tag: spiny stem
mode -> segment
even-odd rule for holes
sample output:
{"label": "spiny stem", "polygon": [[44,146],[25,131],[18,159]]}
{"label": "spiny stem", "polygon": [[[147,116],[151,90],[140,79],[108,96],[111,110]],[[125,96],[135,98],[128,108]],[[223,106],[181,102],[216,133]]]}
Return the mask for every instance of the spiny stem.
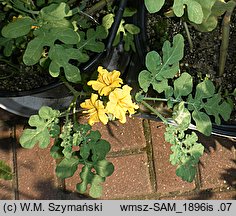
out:
{"label": "spiny stem", "polygon": [[156,101],[160,101],[167,102],[168,100],[169,99],[159,98],[145,97],[143,97],[142,100]]}
{"label": "spiny stem", "polygon": [[193,52],[193,44],[189,30],[188,26],[186,22],[183,22],[184,27],[187,35],[188,43],[189,41],[190,52]]}
{"label": "spiny stem", "polygon": [[161,98],[157,98],[147,97],[143,97],[142,100],[157,101],[165,102],[169,101],[173,101],[171,102],[178,103],[182,101],[176,99],[170,98],[172,99]]}
{"label": "spiny stem", "polygon": [[146,102],[145,101],[141,101],[141,103],[145,106],[156,115],[166,124],[168,124],[168,121],[156,110]]}
{"label": "spiny stem", "polygon": [[222,26],[222,41],[220,49],[219,69],[219,76],[222,76],[224,72],[227,56],[227,54],[229,42],[230,26],[231,16],[236,5],[236,3],[232,8],[227,11],[226,12],[223,19]]}

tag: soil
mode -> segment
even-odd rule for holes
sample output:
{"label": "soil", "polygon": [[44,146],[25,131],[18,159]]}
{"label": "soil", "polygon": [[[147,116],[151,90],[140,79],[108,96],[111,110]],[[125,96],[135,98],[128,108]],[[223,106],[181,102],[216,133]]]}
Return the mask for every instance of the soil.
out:
{"label": "soil", "polygon": [[46,86],[56,81],[55,78],[51,77],[48,72],[49,71],[40,70],[36,67],[22,67],[21,69],[17,70],[14,69],[10,67],[10,68],[4,64],[0,64],[0,69],[1,73],[0,80],[0,91],[8,91],[12,92],[21,91],[26,91],[41,87]]}
{"label": "soil", "polygon": [[[20,66],[22,67],[16,66],[20,68],[21,69],[16,70],[12,67],[8,67],[5,63],[0,61],[0,91],[5,92],[9,91],[10,92],[18,92],[27,91],[50,85],[52,83],[58,82],[56,78],[51,77],[48,71],[49,70],[44,70],[40,69],[38,65],[36,65],[32,67]],[[101,23],[101,18],[108,13],[105,9],[107,8],[102,8],[94,14],[93,15],[94,20],[90,19],[89,19],[85,15],[85,19],[81,20],[81,21],[86,27],[88,22],[89,24],[93,26],[95,25],[95,20]],[[96,4],[100,0],[95,0],[87,1],[87,0],[81,3],[83,3],[84,10],[89,9]],[[87,54],[89,55],[93,55],[93,53],[88,52]],[[0,53],[1,55],[2,51],[0,48]]]}
{"label": "soil", "polygon": [[[156,50],[161,53],[161,49],[163,44],[165,40],[173,41],[173,36],[180,32],[185,38],[185,42],[184,57],[180,63],[180,68],[182,72],[186,71],[192,75],[196,83],[204,79],[206,76],[213,81],[218,88],[220,87],[226,91],[231,92],[236,88],[236,63],[235,59],[236,55],[236,17],[235,13],[232,19],[230,29],[229,47],[228,50],[227,60],[223,76],[218,76],[219,60],[220,49],[221,41],[221,19],[219,19],[218,25],[216,29],[211,32],[198,32],[195,28],[188,24],[188,26],[193,44],[193,49],[191,53],[190,49],[183,23],[180,19],[176,18],[164,18],[157,14],[147,14],[147,31],[148,51],[152,50]],[[235,110],[231,118],[236,119],[236,115]],[[233,98],[235,106],[236,111],[236,104],[235,98]]]}

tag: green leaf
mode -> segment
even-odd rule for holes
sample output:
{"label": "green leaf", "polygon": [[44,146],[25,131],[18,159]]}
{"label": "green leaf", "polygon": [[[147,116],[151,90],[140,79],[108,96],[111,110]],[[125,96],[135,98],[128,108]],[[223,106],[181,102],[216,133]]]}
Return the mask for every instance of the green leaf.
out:
{"label": "green leaf", "polygon": [[90,145],[93,145],[97,143],[97,141],[99,141],[101,137],[101,133],[97,130],[95,131],[90,131],[90,132],[87,137],[88,143],[90,143]]}
{"label": "green leaf", "polygon": [[72,135],[71,137],[73,125],[71,121],[66,121],[62,128],[62,129],[61,133],[59,137],[60,137],[62,141],[61,142],[61,146],[64,148],[62,152],[64,154],[65,158],[71,158],[72,154],[73,139]]}
{"label": "green leaf", "polygon": [[123,12],[123,17],[131,17],[135,14],[137,13],[137,9],[135,8],[125,7],[124,14]]}
{"label": "green leaf", "polygon": [[194,0],[196,1],[200,4],[201,4],[203,12],[203,20],[201,24],[197,24],[193,23],[193,26],[198,30],[204,32],[212,31],[217,25],[218,21],[216,20],[218,19],[217,17],[213,15],[213,7],[217,0],[211,0],[204,2],[203,2],[200,0]]}
{"label": "green leaf", "polygon": [[22,134],[20,138],[20,143],[24,148],[28,148],[30,149],[34,147],[34,145],[38,143],[40,148],[45,148],[49,145],[50,141],[50,135],[49,131],[52,125],[56,122],[58,122],[58,118],[60,114],[60,112],[55,110],[52,110],[52,108],[43,106],[39,111],[39,115],[32,115],[29,119],[29,124],[31,127],[35,127],[35,129],[25,129]]}
{"label": "green leaf", "polygon": [[64,157],[64,154],[62,153],[63,149],[63,147],[61,147],[61,139],[56,139],[53,146],[51,147],[50,151],[50,155],[55,159],[60,159]]}
{"label": "green leaf", "polygon": [[85,160],[87,160],[90,155],[91,146],[89,144],[85,143],[81,145],[80,148],[80,153],[81,157]]}
{"label": "green leaf", "polygon": [[197,130],[207,136],[210,136],[212,131],[212,124],[210,119],[208,115],[203,112],[202,112],[195,110],[194,110],[192,114],[192,116],[196,124],[196,126]]}
{"label": "green leaf", "polygon": [[[176,165],[180,163],[181,163],[181,156],[182,158],[184,154],[185,153],[181,152],[181,146],[179,145],[175,145],[177,144],[171,146],[172,154],[170,156],[170,161],[172,165]],[[172,136],[173,138],[173,135]]]}
{"label": "green leaf", "polygon": [[184,102],[180,102],[180,103],[174,106],[173,112],[173,116],[172,116],[175,121],[178,125],[179,130],[187,130],[191,122],[191,115],[187,108],[185,108],[185,104]]}
{"label": "green leaf", "polygon": [[11,167],[8,166],[4,161],[0,160],[0,179],[8,180],[12,180],[12,172]]}
{"label": "green leaf", "polygon": [[99,161],[95,164],[94,165],[94,169],[96,170],[97,174],[101,176],[102,177],[107,177],[111,175],[112,175],[112,174],[114,171],[114,165],[110,162],[108,162],[108,161],[104,159],[105,160],[101,160]]}
{"label": "green leaf", "polygon": [[131,49],[135,52],[136,50],[134,42],[134,36],[128,32],[127,31],[123,39],[124,41],[124,50],[127,52],[131,51],[129,50]]}
{"label": "green leaf", "polygon": [[47,47],[54,47],[54,43],[58,40],[66,44],[70,44],[71,45],[76,44],[79,42],[80,38],[78,34],[72,29],[68,28],[53,28],[49,29],[45,28],[36,29],[34,33],[36,37],[28,43],[26,50],[24,54],[23,59],[24,63],[29,66],[38,63],[43,53],[44,48]]}
{"label": "green leaf", "polygon": [[12,53],[14,49],[14,40],[10,38],[8,38],[0,37],[0,47],[4,47],[3,52],[4,56],[8,56],[7,57],[11,56]]}
{"label": "green leaf", "polygon": [[235,88],[232,94],[232,95],[236,97],[236,88]]}
{"label": "green leaf", "polygon": [[101,185],[100,184],[105,181],[104,178],[101,177],[97,175],[95,176],[94,176],[92,185],[91,186],[89,193],[90,196],[94,198],[98,198],[102,195],[102,191],[103,189]]}
{"label": "green leaf", "polygon": [[170,87],[168,84],[168,80],[166,79],[164,79],[161,81],[154,80],[152,83],[154,91],[155,90],[159,93],[164,92],[162,91],[167,91]]}
{"label": "green leaf", "polygon": [[176,144],[177,128],[177,127],[170,125],[169,124],[167,128],[166,126],[166,131],[164,135],[165,136],[165,140],[170,143],[172,144]]}
{"label": "green leaf", "polygon": [[177,79],[174,81],[174,94],[176,98],[178,98],[180,97],[189,95],[192,91],[193,83],[192,76],[189,74],[185,72],[186,73],[181,74],[181,76]]}
{"label": "green leaf", "polygon": [[83,32],[79,32],[80,36],[81,36],[81,40],[78,45],[77,44],[78,49],[82,51],[82,49],[83,49],[95,52],[102,52],[105,48],[105,46],[103,42],[100,41],[104,39],[107,37],[107,33],[106,29],[102,26],[98,26],[95,31],[93,28],[87,30],[86,34],[86,38]]}
{"label": "green leaf", "polygon": [[43,8],[41,10],[39,15],[41,16],[43,20],[50,21],[55,21],[60,20],[67,16],[68,12],[69,14],[69,7],[66,3],[62,2],[59,4],[50,4],[50,5]]}
{"label": "green leaf", "polygon": [[79,68],[69,63],[69,60],[72,59],[77,60],[81,62],[84,62],[88,60],[87,55],[83,55],[78,49],[72,48],[66,48],[60,45],[54,45],[54,46],[49,52],[49,57],[52,61],[49,67],[49,71],[52,76],[54,77],[58,77],[62,67],[64,71],[66,77],[68,81],[75,83],[81,81],[81,77]]}
{"label": "green leaf", "polygon": [[15,38],[23,36],[29,33],[33,24],[34,24],[34,20],[29,17],[21,17],[23,18],[18,18],[14,21],[10,23],[2,28],[2,35],[7,38]]}
{"label": "green leaf", "polygon": [[[203,154],[204,150],[204,146],[201,144],[196,144],[194,145],[190,148],[188,152],[195,158],[196,163],[198,163],[199,159]],[[197,141],[196,139],[195,143]],[[186,144],[186,141],[185,142]]]}
{"label": "green leaf", "polygon": [[174,12],[177,17],[182,17],[184,13],[185,4],[187,7],[188,17],[190,21],[195,23],[197,24],[201,24],[203,21],[204,14],[203,16],[203,10],[201,4],[195,0],[176,0],[174,1],[173,10]]}
{"label": "green leaf", "polygon": [[152,83],[153,86],[157,86],[156,80],[157,81],[161,81],[165,79],[171,78],[172,79],[178,71],[179,69],[179,61],[183,58],[184,40],[182,35],[178,34],[178,35],[174,36],[173,42],[173,46],[169,41],[165,41],[165,42],[162,49],[163,54],[163,58],[161,59],[160,55],[155,51],[153,51],[149,52],[146,56],[146,66],[148,70],[143,71],[139,75],[139,84],[141,88],[145,88],[143,89],[146,93],[148,88]]}
{"label": "green leaf", "polygon": [[176,171],[176,175],[182,178],[184,181],[191,182],[194,180],[196,173],[197,170],[196,165],[192,165],[190,161],[190,164],[189,164],[186,162],[185,164],[179,165]]}
{"label": "green leaf", "polygon": [[39,111],[39,113],[38,111],[40,117],[46,120],[53,119],[51,118],[56,118],[60,115],[60,111],[56,110],[54,110],[50,107],[44,106],[42,106]]}
{"label": "green leaf", "polygon": [[76,158],[72,157],[70,158],[65,158],[57,165],[56,170],[56,174],[59,178],[63,179],[68,178],[73,176],[77,169],[79,162],[80,161]]}
{"label": "green leaf", "polygon": [[111,28],[111,27],[114,21],[114,19],[115,15],[113,14],[107,14],[107,15],[103,17],[102,22],[102,26],[106,27],[104,28],[108,30]]}
{"label": "green leaf", "polygon": [[211,31],[216,28],[216,27],[218,23],[218,18],[222,15],[227,11],[232,10],[235,6],[236,3],[233,1],[228,1],[228,2],[216,0],[211,0],[204,2],[203,2],[200,0],[195,0],[198,1],[202,6],[204,16],[203,21],[201,24],[193,24],[193,25],[198,31],[207,32]]}
{"label": "green leaf", "polygon": [[225,121],[229,120],[232,110],[232,108],[229,103],[228,103],[225,101],[222,102],[222,97],[219,95],[221,94],[216,94],[211,98],[207,99],[207,101],[204,105],[204,109],[205,109],[208,115],[212,115],[215,117],[215,121],[219,126],[221,123],[220,115],[222,116]]}
{"label": "green leaf", "polygon": [[79,193],[85,193],[87,189],[87,185],[90,184],[91,184],[91,189],[90,187],[89,195],[93,197],[93,198],[97,198],[101,196],[102,194],[102,188],[101,183],[105,181],[105,178],[95,174],[91,172],[91,167],[86,165],[82,168],[80,175],[82,182],[78,184],[77,185],[76,187]]}
{"label": "green leaf", "polygon": [[94,162],[99,161],[105,159],[105,158],[107,154],[110,150],[110,143],[105,140],[101,139],[92,146],[91,145],[93,155],[92,158],[92,159]]}
{"label": "green leaf", "polygon": [[133,24],[125,24],[124,26],[125,30],[126,30],[131,34],[139,34],[140,32],[140,28]]}
{"label": "green leaf", "polygon": [[208,80],[204,80],[204,81],[198,84],[196,88],[195,100],[200,100],[206,98],[212,97],[214,95],[215,91],[215,87],[212,81]]}
{"label": "green leaf", "polygon": [[139,73],[138,81],[140,86],[143,90],[145,92],[147,92],[152,80],[152,76],[150,72],[146,70],[144,70]]}
{"label": "green leaf", "polygon": [[55,122],[53,122],[50,127],[50,131],[49,132],[51,137],[53,138],[57,138],[60,133],[60,126]]}
{"label": "green leaf", "polygon": [[45,127],[39,127],[36,129],[25,129],[23,132],[23,133],[20,138],[20,143],[22,146],[22,147],[30,149],[34,147],[34,145],[38,143],[40,148],[46,148],[50,143],[50,137],[49,132],[46,125]]}
{"label": "green leaf", "polygon": [[155,51],[150,51],[152,52],[147,53],[146,58],[146,66],[149,71],[153,73],[156,73],[154,72],[158,71],[159,67],[161,64],[161,58],[159,54]]}
{"label": "green leaf", "polygon": [[144,0],[145,5],[149,13],[155,13],[159,11],[161,9],[165,2],[165,0],[157,0],[159,1],[155,0]]}

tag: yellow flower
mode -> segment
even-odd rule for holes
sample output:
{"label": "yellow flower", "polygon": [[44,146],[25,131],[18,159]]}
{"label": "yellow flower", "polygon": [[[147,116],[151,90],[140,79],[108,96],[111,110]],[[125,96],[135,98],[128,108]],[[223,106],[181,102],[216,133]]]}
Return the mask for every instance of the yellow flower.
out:
{"label": "yellow flower", "polygon": [[97,122],[101,122],[100,121],[104,124],[107,124],[108,120],[108,118],[106,114],[106,110],[104,108],[103,102],[99,100],[98,99],[98,95],[96,94],[92,94],[90,99],[86,99],[85,102],[81,103],[80,106],[85,109],[89,109],[85,111],[83,111],[83,113],[87,113],[90,117],[88,122],[91,126],[92,125]]}
{"label": "yellow flower", "polygon": [[111,72],[109,72],[101,66],[99,66],[98,69],[99,74],[97,80],[92,80],[87,83],[89,85],[95,90],[98,91],[99,95],[101,95],[108,96],[112,90],[113,91],[116,87],[120,87],[123,82],[121,78],[119,78],[121,72],[114,70]]}
{"label": "yellow flower", "polygon": [[113,91],[110,93],[109,98],[109,102],[108,102],[106,107],[107,111],[115,116],[121,123],[125,123],[126,121],[126,112],[128,111],[130,115],[135,113],[135,109],[136,109],[140,108],[136,104],[132,102],[132,99],[130,93],[132,89],[132,88],[127,85],[125,85],[121,88],[117,88]]}

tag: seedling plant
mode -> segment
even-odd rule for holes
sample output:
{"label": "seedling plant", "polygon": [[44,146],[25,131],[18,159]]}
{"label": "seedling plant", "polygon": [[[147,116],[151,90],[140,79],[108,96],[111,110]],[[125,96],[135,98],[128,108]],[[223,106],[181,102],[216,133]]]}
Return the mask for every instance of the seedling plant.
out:
{"label": "seedling plant", "polygon": [[[121,123],[125,123],[127,114],[132,115],[139,111],[139,105],[145,106],[153,115],[162,120],[166,127],[165,140],[171,144],[170,162],[177,167],[176,174],[184,180],[190,182],[194,181],[197,171],[197,165],[204,151],[204,146],[199,142],[197,133],[189,130],[191,123],[195,125],[197,131],[207,136],[211,135],[213,122],[219,125],[223,119],[225,121],[229,120],[233,107],[232,97],[236,95],[236,91],[226,94],[220,89],[216,88],[213,82],[207,78],[195,84],[191,75],[186,72],[180,70],[179,64],[184,55],[184,45],[186,40],[191,45],[191,38],[188,34],[186,39],[180,34],[176,34],[171,41],[165,41],[161,52],[151,51],[146,54],[145,69],[139,72],[138,81],[141,90],[131,95],[132,88],[124,83],[119,71],[108,71],[100,65],[97,69],[97,75],[86,83],[90,87],[88,92],[76,90],[73,83],[77,84],[82,82],[81,73],[79,68],[80,64],[88,61],[89,57],[86,51],[101,52],[106,48],[102,41],[108,34],[115,17],[114,13],[108,13],[102,21],[102,25],[97,25],[93,17],[89,17],[95,25],[88,27],[84,20],[77,21],[83,11],[78,7],[73,7],[73,1],[47,1],[51,4],[46,6],[44,1],[36,1],[36,5],[29,1],[0,1],[5,5],[21,12],[21,16],[14,17],[12,21],[2,28],[2,36],[0,43],[6,56],[10,57],[18,42],[24,49],[22,60],[28,66],[38,64],[44,67],[48,67],[51,76],[61,78],[73,95],[73,99],[68,109],[64,111],[54,110],[49,107],[42,107],[37,114],[29,118],[29,128],[25,129],[20,139],[20,144],[25,148],[33,148],[37,143],[41,149],[50,147],[51,156],[58,161],[56,169],[57,176],[63,179],[73,176],[81,164],[80,181],[76,186],[79,193],[85,193],[89,187],[89,195],[93,197],[100,197],[102,193],[101,183],[114,172],[114,165],[105,158],[110,150],[110,143],[103,139],[99,131],[93,131],[91,126],[99,121],[106,125],[109,121],[119,120]],[[236,1],[211,0],[207,1],[195,0],[183,0],[165,1],[143,0],[149,13],[158,13],[166,3],[174,2],[171,8],[162,15],[170,17],[181,17],[187,29],[189,24],[194,26],[198,30],[204,32],[213,30],[218,25],[218,17],[224,14],[231,14],[236,4]],[[126,51],[135,50],[133,36],[139,33],[139,28],[122,20],[113,43],[115,47],[122,37],[124,41],[124,47]],[[172,116],[164,116],[150,105],[149,101],[164,102],[168,108],[172,110]],[[0,177],[10,179],[11,172],[5,163],[1,162],[0,166],[3,171]],[[220,68],[224,68],[228,34],[224,32],[223,54]],[[78,111],[81,107],[83,113],[88,116],[88,124],[81,124],[78,120]],[[126,10],[123,17],[134,15],[135,10]],[[155,92],[156,97],[149,97],[149,91]],[[35,10],[38,6],[41,10]]]}

